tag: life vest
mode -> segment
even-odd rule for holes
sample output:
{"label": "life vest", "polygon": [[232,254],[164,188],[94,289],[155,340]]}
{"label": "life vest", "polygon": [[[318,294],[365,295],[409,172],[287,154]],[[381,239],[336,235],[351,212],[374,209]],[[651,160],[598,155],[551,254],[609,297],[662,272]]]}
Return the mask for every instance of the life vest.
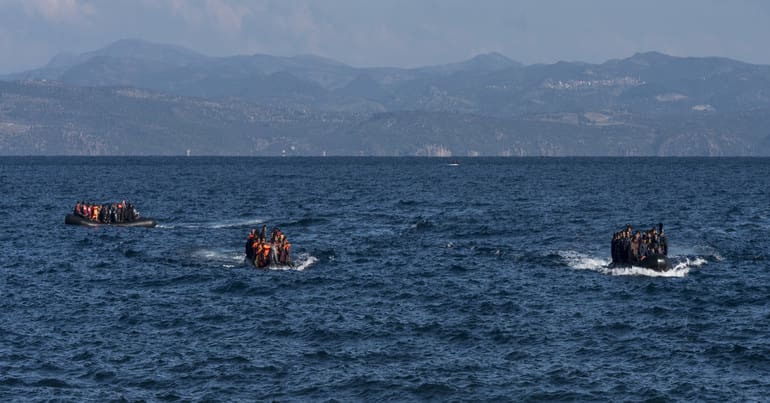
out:
{"label": "life vest", "polygon": [[269,259],[270,252],[272,245],[269,243],[264,243],[262,247],[262,255],[267,262],[268,257]]}
{"label": "life vest", "polygon": [[263,268],[269,265],[269,261],[267,257],[269,254],[269,249],[270,251],[269,245],[261,241],[258,241],[253,244],[254,254],[254,263],[256,267]]}

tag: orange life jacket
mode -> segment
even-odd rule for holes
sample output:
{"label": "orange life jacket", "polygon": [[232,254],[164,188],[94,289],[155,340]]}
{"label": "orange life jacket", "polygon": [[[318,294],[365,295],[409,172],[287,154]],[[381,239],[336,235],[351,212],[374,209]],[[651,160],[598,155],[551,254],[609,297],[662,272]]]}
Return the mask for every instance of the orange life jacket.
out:
{"label": "orange life jacket", "polygon": [[268,259],[269,257],[270,252],[271,248],[271,244],[265,242],[262,248],[262,254],[265,259]]}

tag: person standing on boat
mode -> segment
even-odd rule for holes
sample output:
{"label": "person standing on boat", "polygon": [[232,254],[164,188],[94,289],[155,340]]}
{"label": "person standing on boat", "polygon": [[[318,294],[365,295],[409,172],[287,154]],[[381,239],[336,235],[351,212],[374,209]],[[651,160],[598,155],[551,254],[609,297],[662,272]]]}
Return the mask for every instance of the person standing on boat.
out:
{"label": "person standing on boat", "polygon": [[279,263],[285,265],[291,265],[290,250],[291,245],[283,233],[280,233],[278,236],[276,241],[278,260]]}
{"label": "person standing on boat", "polygon": [[638,231],[634,234],[632,241],[631,239],[630,243],[629,254],[629,259],[628,263],[633,263],[639,260],[639,250],[641,241],[641,237]]}
{"label": "person standing on boat", "polygon": [[98,219],[100,223],[107,223],[107,221],[108,205],[104,204],[100,206],[100,211]]}
{"label": "person standing on boat", "polygon": [[641,239],[639,243],[638,252],[638,261],[642,261],[646,259],[648,252],[648,247],[649,237],[645,234],[644,234]]}
{"label": "person standing on boat", "polygon": [[249,261],[253,262],[255,257],[254,243],[256,242],[256,230],[252,229],[248,236],[245,246],[245,251],[246,257]]}
{"label": "person standing on boat", "polygon": [[668,251],[668,247],[666,238],[663,229],[663,224],[659,222],[659,233],[658,235],[659,239],[660,253],[665,256],[667,256]]}
{"label": "person standing on boat", "polygon": [[631,237],[631,228],[629,224],[626,229],[625,233],[623,234],[621,246],[621,255],[620,257],[621,263],[628,264],[632,262]]}
{"label": "person standing on boat", "polygon": [[258,239],[263,242],[266,241],[267,231],[267,226],[263,224],[263,226],[260,232]]}

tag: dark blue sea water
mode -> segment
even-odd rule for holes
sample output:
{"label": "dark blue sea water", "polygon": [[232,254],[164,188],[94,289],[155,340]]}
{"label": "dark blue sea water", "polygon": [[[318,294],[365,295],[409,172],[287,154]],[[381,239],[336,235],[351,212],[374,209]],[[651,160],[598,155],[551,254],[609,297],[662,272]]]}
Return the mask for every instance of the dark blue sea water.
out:
{"label": "dark blue sea water", "polygon": [[[13,400],[337,400],[346,401],[417,400],[684,400],[737,401],[766,400],[770,393],[770,159],[463,159],[453,168],[446,159],[66,158],[0,158],[0,401]],[[675,267],[671,272],[608,268],[610,234],[627,223],[645,228],[664,222]],[[64,216],[77,200],[105,201],[133,200],[143,214],[159,220],[157,229],[64,226]],[[264,223],[280,227],[292,242],[297,269],[264,272],[240,264],[247,231]]]}

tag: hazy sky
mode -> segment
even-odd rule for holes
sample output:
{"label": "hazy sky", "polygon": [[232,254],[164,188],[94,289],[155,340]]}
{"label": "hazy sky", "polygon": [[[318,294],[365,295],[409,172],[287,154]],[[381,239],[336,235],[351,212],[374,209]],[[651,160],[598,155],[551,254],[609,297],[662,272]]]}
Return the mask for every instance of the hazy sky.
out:
{"label": "hazy sky", "polygon": [[634,52],[654,50],[681,56],[723,56],[755,63],[770,64],[770,1],[759,0],[731,1],[701,0],[523,0],[380,0],[82,0],[0,0],[0,72],[7,73],[40,66],[61,51],[82,52],[96,49],[123,38],[139,38],[154,42],[180,45],[211,56],[262,53],[278,55],[314,54],[329,57],[356,66],[416,66],[460,61],[480,53],[495,51],[526,64],[573,60],[596,62],[631,56]]}

